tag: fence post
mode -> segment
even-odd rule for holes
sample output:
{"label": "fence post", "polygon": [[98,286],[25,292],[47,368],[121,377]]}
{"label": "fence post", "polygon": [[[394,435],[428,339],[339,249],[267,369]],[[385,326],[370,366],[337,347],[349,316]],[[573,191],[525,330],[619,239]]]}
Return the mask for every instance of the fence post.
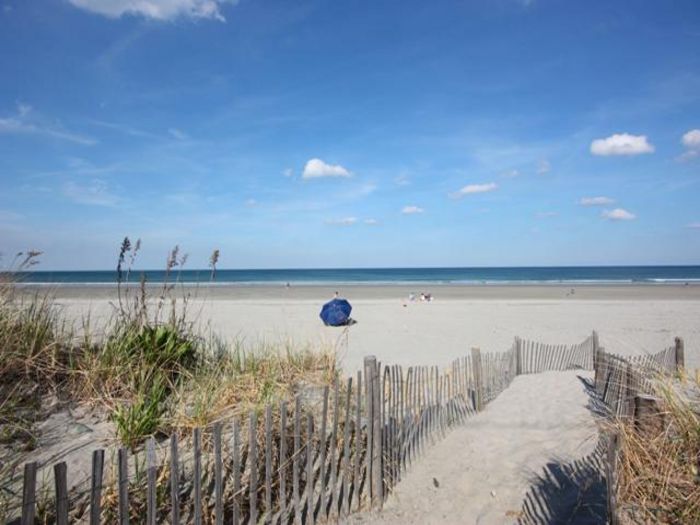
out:
{"label": "fence post", "polygon": [[367,452],[369,460],[368,469],[370,491],[371,507],[377,509],[381,508],[383,500],[382,460],[381,396],[378,364],[375,356],[369,356],[364,359],[368,417],[368,437],[371,436],[369,448]]}
{"label": "fence post", "polygon": [[515,341],[515,347],[516,369],[516,375],[522,375],[522,343],[520,338],[516,336]]}
{"label": "fence post", "polygon": [[23,490],[23,496],[21,522],[22,525],[33,525],[35,520],[36,508],[36,491],[37,463],[35,462],[25,463],[24,469]]}
{"label": "fence post", "polygon": [[90,508],[90,525],[99,525],[101,518],[101,500],[103,477],[104,455],[104,449],[93,451],[92,464],[92,478],[91,485]]}
{"label": "fence post", "polygon": [[659,403],[658,399],[652,396],[644,395],[637,395],[634,399],[634,425],[636,430],[641,433],[648,433],[652,435],[656,435],[660,433],[664,430],[664,416]]}
{"label": "fence post", "polygon": [[598,333],[594,330],[592,333],[592,355],[593,369],[597,374],[598,366],[598,360],[599,356],[598,354],[600,349],[599,342]]}
{"label": "fence post", "polygon": [[675,360],[677,372],[681,372],[681,370],[685,367],[684,350],[684,342],[682,338],[676,336],[675,341]]}
{"label": "fence post", "polygon": [[471,348],[471,353],[474,379],[475,397],[475,411],[481,411],[483,407],[482,393],[483,387],[483,375],[480,348]]}
{"label": "fence post", "polygon": [[617,434],[611,434],[609,437],[606,466],[607,490],[608,523],[612,525],[619,525],[617,509],[616,490],[617,492],[617,459],[619,443],[619,438]]}

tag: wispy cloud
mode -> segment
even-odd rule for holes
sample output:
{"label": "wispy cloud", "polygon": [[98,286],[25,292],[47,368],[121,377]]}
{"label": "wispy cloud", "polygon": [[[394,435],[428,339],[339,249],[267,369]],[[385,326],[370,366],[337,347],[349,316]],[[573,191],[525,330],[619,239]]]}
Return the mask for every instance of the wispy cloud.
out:
{"label": "wispy cloud", "polygon": [[558,213],[553,211],[548,211],[544,212],[540,212],[536,213],[536,217],[542,219],[546,218],[550,218],[558,216]]}
{"label": "wispy cloud", "polygon": [[516,169],[512,169],[502,173],[502,176],[508,178],[513,178],[518,177],[520,176],[520,172]]}
{"label": "wispy cloud", "polygon": [[357,223],[358,219],[355,217],[344,217],[346,218],[334,219],[329,219],[324,222],[329,225],[340,226],[351,226]]}
{"label": "wispy cloud", "polygon": [[616,201],[614,199],[604,196],[598,196],[596,197],[584,197],[580,199],[579,204],[583,206],[600,206],[611,205]]}
{"label": "wispy cloud", "polygon": [[181,130],[177,128],[168,128],[168,133],[174,138],[178,140],[185,140],[189,138],[187,134]]}
{"label": "wispy cloud", "polygon": [[549,173],[551,170],[551,166],[550,162],[546,159],[543,159],[539,161],[537,165],[536,172],[539,175],[543,175]]}
{"label": "wispy cloud", "polygon": [[77,183],[73,181],[69,181],[65,183],[62,189],[63,195],[76,203],[99,206],[114,207],[118,202],[118,197],[111,193],[106,182],[99,179],[94,179],[87,183]]}
{"label": "wispy cloud", "polygon": [[678,157],[678,160],[683,161],[689,160],[700,156],[700,129],[693,129],[685,133],[682,137],[681,142],[686,147],[686,151]]}
{"label": "wispy cloud", "polygon": [[411,183],[409,179],[406,175],[399,175],[393,179],[393,181],[395,185],[400,187],[410,185]]}
{"label": "wispy cloud", "polygon": [[90,119],[89,124],[121,133],[130,136],[142,138],[157,139],[162,139],[163,136],[119,122],[110,122],[99,120]]}
{"label": "wispy cloud", "polygon": [[293,177],[294,173],[292,169],[290,168],[285,168],[287,169],[283,170],[282,175],[287,178],[289,178]]}
{"label": "wispy cloud", "polygon": [[15,222],[23,220],[24,216],[18,213],[12,211],[0,209],[0,223],[11,222]]}
{"label": "wispy cloud", "polygon": [[590,146],[590,151],[593,155],[602,156],[624,155],[628,156],[653,153],[655,150],[654,146],[650,143],[645,135],[633,135],[626,133],[614,134],[606,138],[593,140]]}
{"label": "wispy cloud", "polygon": [[379,224],[379,223],[376,219],[372,218],[369,218],[364,220],[364,224],[372,226],[375,226]]}
{"label": "wispy cloud", "polygon": [[340,192],[340,197],[344,199],[351,199],[349,200],[359,199],[367,196],[373,193],[377,190],[377,185],[373,183],[365,183],[356,187],[347,189]]}
{"label": "wispy cloud", "polygon": [[689,224],[685,227],[692,229],[700,229],[700,222],[694,222]]}
{"label": "wispy cloud", "polygon": [[17,104],[17,114],[6,117],[0,117],[0,133],[38,135],[71,142],[83,145],[93,145],[97,143],[96,139],[78,134],[72,132],[66,129],[59,123],[49,121],[34,111],[31,106],[24,104]]}
{"label": "wispy cloud", "polygon": [[601,217],[608,220],[615,221],[623,221],[632,220],[636,219],[636,215],[624,209],[620,208],[609,210],[605,210],[601,213]]}
{"label": "wispy cloud", "polygon": [[402,208],[401,213],[404,214],[409,215],[414,214],[419,214],[424,212],[424,209],[420,207],[413,205],[409,205]]}
{"label": "wispy cloud", "polygon": [[327,177],[336,178],[347,178],[351,176],[351,173],[344,167],[340,165],[335,165],[329,164],[318,158],[313,158],[307,161],[302,174],[303,179],[323,178]]}
{"label": "wispy cloud", "polygon": [[225,18],[221,12],[220,7],[225,3],[236,4],[238,0],[68,0],[74,6],[91,12],[111,18],[118,18],[125,15],[134,15],[157,20],[166,21],[181,17],[218,20],[224,22]]}
{"label": "wispy cloud", "polygon": [[482,193],[490,192],[494,191],[498,189],[498,185],[495,183],[484,183],[482,184],[473,184],[467,185],[449,195],[451,198],[458,199],[468,195]]}

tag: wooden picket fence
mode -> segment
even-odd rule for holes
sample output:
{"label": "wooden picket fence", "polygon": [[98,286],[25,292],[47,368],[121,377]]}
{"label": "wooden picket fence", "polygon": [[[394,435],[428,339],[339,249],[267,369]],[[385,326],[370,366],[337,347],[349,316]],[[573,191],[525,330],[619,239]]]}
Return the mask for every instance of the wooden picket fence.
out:
{"label": "wooden picket fence", "polygon": [[[661,412],[659,401],[656,396],[655,383],[659,378],[681,372],[685,365],[683,339],[676,337],[674,345],[654,354],[626,357],[606,352],[600,347],[595,356],[595,367],[594,388],[599,399],[607,409],[609,417],[633,419],[636,429],[643,431],[645,426],[661,424]],[[614,433],[607,433],[607,452],[605,460],[605,470],[607,489],[608,522],[614,525],[620,523],[618,504],[616,499],[620,450],[618,436]]]}
{"label": "wooden picket fence", "polygon": [[[546,345],[516,338],[510,349],[499,353],[482,353],[477,347],[442,370],[435,366],[382,365],[373,357],[365,358],[364,369],[345,381],[323,388],[315,401],[299,393],[291,407],[285,402],[249,414],[245,421],[236,420],[193,431],[191,438],[183,441],[174,435],[161,443],[149,438],[143,450],[135,454],[124,448],[113,451],[97,450],[92,453],[92,479],[69,485],[66,462],[57,463],[52,470],[35,462],[25,463],[20,523],[26,525],[41,521],[65,524],[78,520],[95,525],[99,523],[217,523],[311,523],[337,519],[362,508],[379,508],[407,470],[435,440],[441,439],[451,427],[461,424],[497,397],[517,375],[576,368],[593,369],[596,357],[601,359],[596,332],[578,345]],[[53,480],[54,490],[37,488],[37,480]],[[599,362],[596,372],[607,373]],[[611,371],[614,360],[605,358]]]}

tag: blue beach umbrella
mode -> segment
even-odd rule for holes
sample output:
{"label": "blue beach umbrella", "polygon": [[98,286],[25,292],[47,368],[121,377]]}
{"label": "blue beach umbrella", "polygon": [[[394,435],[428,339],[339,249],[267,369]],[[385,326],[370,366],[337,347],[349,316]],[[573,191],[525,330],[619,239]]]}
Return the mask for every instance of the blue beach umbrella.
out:
{"label": "blue beach umbrella", "polygon": [[336,298],[323,305],[320,313],[320,317],[326,326],[339,326],[347,324],[349,320],[352,307],[348,301],[344,299]]}

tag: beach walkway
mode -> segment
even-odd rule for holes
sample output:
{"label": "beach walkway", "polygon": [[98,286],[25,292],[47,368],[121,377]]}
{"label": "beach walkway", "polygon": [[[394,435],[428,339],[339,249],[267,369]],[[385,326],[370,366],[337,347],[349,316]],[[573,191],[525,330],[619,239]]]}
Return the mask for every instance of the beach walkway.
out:
{"label": "beach walkway", "polygon": [[[445,439],[435,444],[408,472],[388,499],[381,513],[356,515],[349,518],[349,523],[414,524],[495,524],[523,522],[551,522],[553,511],[545,507],[556,506],[556,522],[583,523],[596,523],[604,511],[605,500],[602,496],[603,509],[595,502],[581,501],[579,488],[560,478],[568,465],[594,452],[598,441],[595,417],[588,408],[589,399],[583,379],[591,379],[592,373],[584,371],[566,371],[517,376],[509,387],[483,411],[449,433]],[[531,512],[523,512],[523,503],[527,496],[538,508],[535,513],[541,518],[533,520]],[[545,496],[532,497],[533,486],[543,488],[552,502],[542,501]]]}

